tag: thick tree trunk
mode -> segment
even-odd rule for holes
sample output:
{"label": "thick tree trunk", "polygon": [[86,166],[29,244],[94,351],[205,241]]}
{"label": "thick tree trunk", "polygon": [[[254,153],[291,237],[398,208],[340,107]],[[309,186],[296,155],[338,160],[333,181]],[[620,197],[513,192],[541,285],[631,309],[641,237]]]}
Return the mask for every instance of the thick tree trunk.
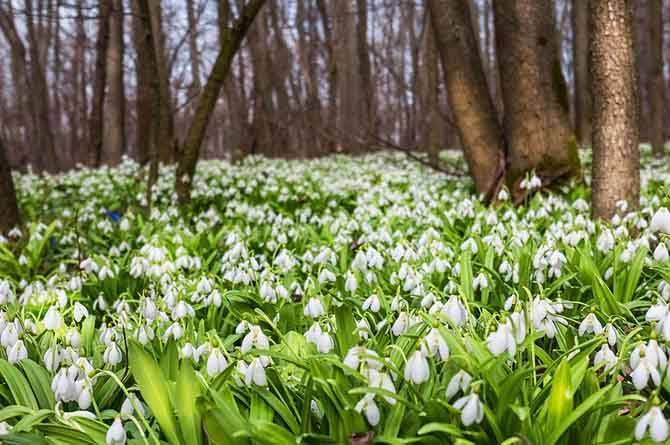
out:
{"label": "thick tree trunk", "polygon": [[369,57],[370,53],[368,43],[368,11],[367,0],[356,0],[357,12],[357,25],[356,30],[357,48],[359,64],[359,73],[361,84],[361,92],[363,99],[363,115],[360,124],[363,128],[363,141],[370,141],[372,136],[375,136],[377,132],[376,123],[376,105],[375,91],[372,82],[372,71]]}
{"label": "thick tree trunk", "polygon": [[573,62],[575,93],[575,128],[577,141],[583,145],[591,145],[591,109],[592,101],[589,74],[589,66],[588,62],[589,56],[588,50],[589,40],[589,33],[588,0],[572,0],[573,51]]}
{"label": "thick tree trunk", "polygon": [[562,75],[557,45],[552,2],[548,0],[495,0],[494,4],[495,10],[497,43],[505,112],[503,124],[508,147],[507,158],[507,182],[515,202],[521,202],[528,193],[520,187],[523,179],[532,171],[539,176],[545,186],[579,172],[579,161],[576,142],[569,121],[567,89]]}
{"label": "thick tree trunk", "polygon": [[109,43],[110,22],[109,19],[112,8],[111,0],[101,0],[98,13],[99,17],[98,19],[99,23],[96,45],[96,58],[92,97],[92,102],[89,121],[89,154],[87,162],[92,166],[99,166],[102,159],[102,153],[104,129],[103,119],[107,78],[107,71],[106,67],[107,57],[107,50]]}
{"label": "thick tree trunk", "polygon": [[647,0],[648,4],[649,30],[650,43],[649,56],[650,71],[648,74],[648,84],[647,88],[650,108],[649,127],[649,139],[652,145],[653,153],[657,156],[662,156],[664,153],[664,146],[665,90],[663,72],[663,15],[662,0]]}
{"label": "thick tree trunk", "polygon": [[444,127],[439,109],[439,88],[438,83],[439,71],[438,58],[434,32],[429,22],[428,29],[424,36],[425,46],[424,73],[425,81],[424,120],[422,141],[425,149],[428,153],[430,162],[436,166],[439,162],[439,155],[443,142],[442,137],[444,133]]}
{"label": "thick tree trunk", "polygon": [[590,0],[591,39],[590,44],[592,89],[594,98],[593,105],[593,137],[592,208],[594,217],[609,220],[616,212],[617,201],[625,200],[630,207],[637,207],[639,200],[640,178],[639,170],[638,85],[636,77],[635,56],[633,46],[633,29],[631,5],[630,0]]}
{"label": "thick tree trunk", "polygon": [[[333,129],[337,127],[337,102],[338,80],[338,70],[337,59],[335,53],[334,33],[333,29],[335,27],[329,13],[325,0],[316,0],[317,6],[322,22],[327,56],[328,86],[328,128]],[[331,142],[326,152],[333,152],[337,150],[337,137],[331,137]]]}
{"label": "thick tree trunk", "polygon": [[438,49],[440,53],[450,106],[453,112],[467,163],[477,191],[490,199],[504,174],[504,139],[489,92],[476,39],[472,27],[468,3],[460,0],[427,0]]}
{"label": "thick tree trunk", "polygon": [[0,234],[5,234],[11,229],[20,225],[20,218],[13,181],[5,147],[2,140],[0,138]]}
{"label": "thick tree trunk", "polygon": [[109,42],[107,50],[107,57],[106,64],[108,88],[106,97],[107,101],[104,119],[104,135],[102,157],[103,161],[110,165],[120,164],[126,146],[125,133],[125,98],[123,60],[124,54],[123,31],[123,0],[112,0],[112,10],[109,17],[110,25]]}
{"label": "thick tree trunk", "polygon": [[229,29],[224,38],[216,60],[212,68],[198,103],[193,121],[189,128],[182,148],[176,176],[176,189],[180,203],[184,204],[190,200],[190,193],[201,146],[213,111],[234,57],[256,16],[266,0],[252,0],[245,5],[233,27]]}

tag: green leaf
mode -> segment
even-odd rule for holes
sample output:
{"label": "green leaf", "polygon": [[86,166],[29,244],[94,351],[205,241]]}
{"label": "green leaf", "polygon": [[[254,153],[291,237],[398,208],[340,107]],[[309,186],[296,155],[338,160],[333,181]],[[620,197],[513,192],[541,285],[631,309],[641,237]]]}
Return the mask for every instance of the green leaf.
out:
{"label": "green leaf", "polygon": [[24,406],[33,410],[36,411],[40,408],[28,381],[21,372],[7,361],[3,359],[0,359],[0,374],[9,388],[14,400],[15,404]]}
{"label": "green leaf", "polygon": [[176,411],[184,440],[189,444],[200,445],[202,442],[202,423],[201,414],[198,408],[197,403],[198,398],[202,395],[202,387],[198,378],[191,365],[190,360],[184,360],[179,371],[176,384]]}

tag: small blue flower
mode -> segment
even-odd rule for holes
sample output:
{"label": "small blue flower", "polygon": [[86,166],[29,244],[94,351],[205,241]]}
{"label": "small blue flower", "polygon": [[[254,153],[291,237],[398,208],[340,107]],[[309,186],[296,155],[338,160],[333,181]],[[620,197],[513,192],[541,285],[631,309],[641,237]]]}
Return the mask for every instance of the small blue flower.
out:
{"label": "small blue flower", "polygon": [[117,222],[121,219],[121,215],[119,212],[115,211],[109,211],[109,210],[105,212],[105,215],[109,217],[113,222]]}

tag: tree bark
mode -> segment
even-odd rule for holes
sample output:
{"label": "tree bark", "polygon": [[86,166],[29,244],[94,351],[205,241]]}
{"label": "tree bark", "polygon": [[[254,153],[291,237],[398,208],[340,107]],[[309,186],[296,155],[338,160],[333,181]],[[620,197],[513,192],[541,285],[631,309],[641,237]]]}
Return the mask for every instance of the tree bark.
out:
{"label": "tree bark", "polygon": [[651,143],[654,155],[658,157],[663,156],[665,151],[664,146],[665,141],[664,134],[665,94],[665,89],[663,73],[663,15],[662,0],[648,0],[649,34],[650,41],[649,54],[650,71],[648,75],[648,84],[647,88],[650,108],[650,114],[649,121],[650,125],[649,132],[649,139]]}
{"label": "tree bark", "polygon": [[155,59],[153,49],[150,23],[147,15],[143,14],[144,9],[148,9],[144,1],[132,2],[133,12],[132,22],[133,26],[133,42],[137,56],[135,63],[136,83],[135,103],[136,125],[135,151],[137,161],[143,165],[149,161],[153,142],[152,137],[153,129],[152,106],[154,93],[153,84],[155,71],[152,63]]}
{"label": "tree bark", "polygon": [[111,0],[101,0],[98,11],[99,19],[99,24],[96,42],[96,56],[94,80],[93,85],[92,102],[89,121],[89,149],[88,164],[95,167],[99,166],[102,159],[102,152],[104,129],[104,125],[103,121],[107,76],[106,62],[107,60],[107,50],[109,43],[110,22],[109,19],[112,8]]}
{"label": "tree bark", "polygon": [[489,198],[493,195],[504,174],[504,139],[488,89],[477,43],[473,30],[468,3],[460,0],[428,0],[428,6],[437,45],[441,58],[450,107],[452,108],[467,163],[477,191]]}
{"label": "tree bark", "polygon": [[202,93],[199,99],[194,118],[189,128],[182,148],[176,176],[176,190],[180,204],[187,203],[190,199],[190,193],[201,146],[213,111],[234,57],[256,16],[266,0],[252,0],[245,5],[233,27],[228,29],[215,62],[212,68]]}
{"label": "tree bark", "polygon": [[6,233],[13,228],[19,226],[21,222],[17,202],[11,171],[7,157],[6,150],[3,142],[0,138],[0,234]]}
{"label": "tree bark", "polygon": [[593,137],[592,194],[592,211],[594,217],[609,220],[616,213],[617,201],[625,200],[632,209],[639,204],[640,175],[639,170],[639,152],[638,87],[633,44],[633,29],[631,5],[630,0],[589,0],[591,35],[590,43],[592,88],[593,94]]}
{"label": "tree bark", "polygon": [[591,109],[592,101],[590,85],[588,59],[589,31],[588,0],[572,0],[573,44],[573,61],[575,92],[575,128],[577,141],[583,145],[591,145]]}
{"label": "tree bark", "polygon": [[109,37],[106,64],[108,88],[106,97],[107,101],[104,122],[104,134],[102,158],[108,165],[115,165],[120,163],[126,146],[125,133],[125,95],[123,61],[124,55],[123,30],[123,0],[112,0],[112,9],[109,16]]}
{"label": "tree bark", "polygon": [[579,161],[576,142],[569,121],[567,89],[561,70],[554,25],[553,3],[549,0],[495,0],[496,34],[505,113],[503,123],[507,144],[507,183],[514,201],[520,203],[529,192],[520,187],[522,180],[532,171],[541,178],[543,187],[579,172]]}

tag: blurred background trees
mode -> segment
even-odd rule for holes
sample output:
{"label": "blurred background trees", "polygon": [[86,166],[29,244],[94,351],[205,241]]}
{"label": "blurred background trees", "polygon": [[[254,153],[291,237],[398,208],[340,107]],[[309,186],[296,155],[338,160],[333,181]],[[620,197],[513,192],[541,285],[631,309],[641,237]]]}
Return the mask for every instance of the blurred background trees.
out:
{"label": "blurred background trees", "polygon": [[[5,142],[8,163],[13,169],[55,172],[81,166],[115,165],[126,155],[144,164],[153,161],[153,175],[157,174],[157,163],[180,163],[180,196],[188,196],[186,184],[198,158],[240,159],[253,154],[286,158],[307,158],[342,152],[357,153],[384,148],[425,152],[429,163],[435,164],[440,149],[463,149],[478,191],[490,200],[505,183],[517,202],[526,196],[520,182],[534,170],[546,185],[578,173],[577,145],[591,145],[596,114],[593,93],[605,91],[593,87],[589,51],[593,14],[588,0],[468,0],[268,0],[243,30],[238,29],[252,0],[0,0],[0,83],[0,138]],[[639,140],[650,142],[660,157],[668,131],[670,32],[670,0],[602,0],[605,8],[624,8],[629,16],[633,59],[628,67],[637,121]],[[231,58],[223,71],[215,69],[223,51]],[[231,35],[240,38],[230,46]]]}

